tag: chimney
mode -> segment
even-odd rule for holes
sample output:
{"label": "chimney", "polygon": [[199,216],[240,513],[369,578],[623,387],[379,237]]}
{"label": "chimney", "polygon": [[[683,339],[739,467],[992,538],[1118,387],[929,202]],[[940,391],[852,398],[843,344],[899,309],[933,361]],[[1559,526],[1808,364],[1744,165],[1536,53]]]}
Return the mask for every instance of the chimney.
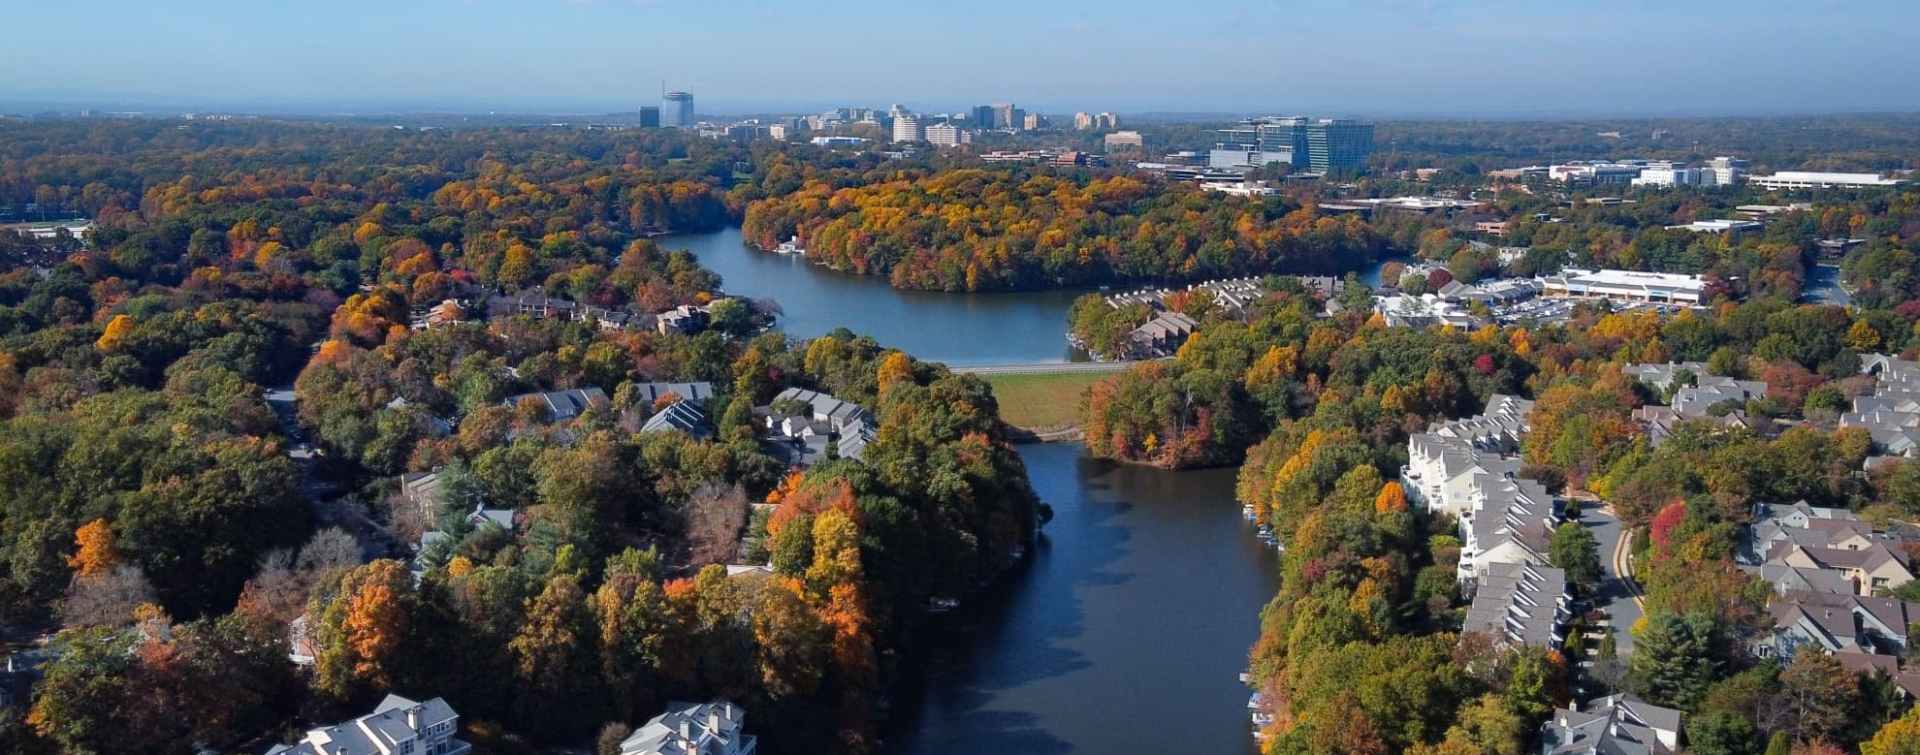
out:
{"label": "chimney", "polygon": [[690,729],[690,718],[682,716],[679,721],[679,735],[684,739],[690,740],[693,737]]}
{"label": "chimney", "polygon": [[709,708],[707,725],[710,733],[718,733],[722,731],[721,718],[720,711],[717,705]]}
{"label": "chimney", "polygon": [[418,734],[420,729],[419,714],[422,707],[417,705],[407,708],[407,723],[409,728]]}

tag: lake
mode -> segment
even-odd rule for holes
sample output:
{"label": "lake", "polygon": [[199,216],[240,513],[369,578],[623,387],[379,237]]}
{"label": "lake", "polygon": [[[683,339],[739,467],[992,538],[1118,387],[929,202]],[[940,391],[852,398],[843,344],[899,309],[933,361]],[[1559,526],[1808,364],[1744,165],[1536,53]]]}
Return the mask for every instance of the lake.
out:
{"label": "lake", "polygon": [[1131,752],[1256,753],[1246,707],[1249,690],[1236,678],[1258,633],[1258,611],[1277,592],[1277,554],[1256,539],[1233,497],[1234,469],[1173,472],[1086,459],[1078,444],[1040,444],[1020,447],[1036,490],[1056,511],[1030,563],[1002,588],[958,612],[934,637],[920,694],[908,694],[888,751],[899,755],[1113,753]]}
{"label": "lake", "polygon": [[[898,755],[968,754],[1031,755],[1132,752],[1255,753],[1246,707],[1249,692],[1236,678],[1258,633],[1258,612],[1277,590],[1277,555],[1258,541],[1233,498],[1234,469],[1171,472],[1086,459],[1080,445],[1047,444],[1019,448],[1037,492],[1056,511],[1029,561],[1003,584],[944,618],[925,651],[928,660],[901,696],[886,751]],[[1004,364],[1072,359],[1064,338],[1067,311],[1076,292],[953,294],[899,291],[880,278],[842,275],[791,257],[752,250],[731,230],[663,238],[665,247],[688,249],[722,275],[729,294],[777,299],[783,310],[780,326],[797,337],[817,336],[843,326],[925,359],[960,364]]]}
{"label": "lake", "polygon": [[747,248],[737,227],[711,233],[674,235],[659,239],[665,248],[690,250],[704,265],[722,275],[724,291],[732,295],[776,300],[782,310],[778,326],[792,336],[811,339],[843,326],[926,360],[962,365],[1085,361],[1085,354],[1075,354],[1065,337],[1068,310],[1081,291],[986,293],[944,293],[893,289],[884,278],[839,273],[811,263],[799,255],[780,255]]}
{"label": "lake", "polygon": [[[737,226],[709,233],[671,235],[658,240],[667,249],[686,249],[723,277],[723,290],[732,295],[776,300],[782,310],[778,326],[793,336],[811,339],[843,326],[920,358],[960,366],[997,364],[1087,361],[1087,355],[1071,348],[1065,339],[1070,304],[1085,290],[981,293],[951,293],[899,290],[890,286],[884,277],[843,274],[809,263],[803,256],[774,254],[747,248]],[[1377,286],[1381,263],[1373,263],[1360,273],[1362,281]]]}

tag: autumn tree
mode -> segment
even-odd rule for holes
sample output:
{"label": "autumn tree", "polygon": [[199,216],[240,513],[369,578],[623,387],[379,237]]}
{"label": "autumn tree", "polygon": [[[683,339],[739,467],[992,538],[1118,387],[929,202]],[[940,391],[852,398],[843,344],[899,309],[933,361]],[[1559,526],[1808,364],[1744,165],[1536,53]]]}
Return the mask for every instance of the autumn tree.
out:
{"label": "autumn tree", "polygon": [[92,577],[105,573],[120,562],[120,556],[115,548],[113,534],[105,519],[95,519],[78,528],[75,533],[76,552],[68,560],[68,566],[73,569],[76,577]]}
{"label": "autumn tree", "polygon": [[1920,755],[1920,707],[1914,707],[1903,716],[1887,723],[1868,741],[1861,743],[1861,755]]}
{"label": "autumn tree", "polygon": [[578,704],[557,711],[551,704],[552,700],[579,696],[585,681],[597,678],[597,669],[592,654],[592,620],[577,576],[559,573],[550,579],[539,595],[530,600],[525,610],[526,622],[508,645],[514,659],[519,690],[520,720],[531,729],[552,736],[577,733],[599,718],[599,711],[592,705]]}
{"label": "autumn tree", "polygon": [[120,314],[113,317],[105,327],[102,334],[95,343],[96,349],[103,352],[111,352],[118,351],[135,330],[135,323],[133,318],[125,314]]}
{"label": "autumn tree", "polygon": [[311,631],[316,648],[315,688],[343,700],[363,690],[390,688],[402,679],[408,660],[404,654],[414,630],[412,623],[417,599],[411,576],[401,562],[384,558],[342,573],[333,587],[318,592],[309,608],[310,615],[319,617]]}

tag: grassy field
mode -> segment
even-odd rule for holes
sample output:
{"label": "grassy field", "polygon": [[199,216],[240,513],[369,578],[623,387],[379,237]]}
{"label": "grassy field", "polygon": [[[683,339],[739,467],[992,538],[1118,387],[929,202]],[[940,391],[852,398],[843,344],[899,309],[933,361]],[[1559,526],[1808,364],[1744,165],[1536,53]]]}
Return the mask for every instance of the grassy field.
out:
{"label": "grassy field", "polygon": [[1002,374],[983,376],[993,388],[1003,420],[1013,426],[1027,428],[1044,428],[1079,424],[1078,410],[1080,398],[1087,387],[1113,373],[1068,373]]}

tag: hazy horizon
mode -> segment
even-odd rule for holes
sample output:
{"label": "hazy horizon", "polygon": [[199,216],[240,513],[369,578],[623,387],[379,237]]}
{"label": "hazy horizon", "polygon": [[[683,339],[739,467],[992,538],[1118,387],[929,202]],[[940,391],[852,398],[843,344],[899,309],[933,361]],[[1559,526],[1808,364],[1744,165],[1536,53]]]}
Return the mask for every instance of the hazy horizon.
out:
{"label": "hazy horizon", "polygon": [[221,110],[296,115],[427,113],[594,115],[629,111],[656,101],[661,86],[695,92],[699,113],[721,116],[898,103],[930,113],[1007,100],[1041,112],[1206,113],[1303,112],[1374,117],[1672,117],[1913,111],[1920,96],[1904,31],[1920,20],[1920,3],[1827,1],[1778,9],[1714,0],[1681,5],[1638,1],[1572,6],[1527,2],[1231,3],[1201,17],[1134,0],[1059,3],[1042,10],[1001,0],[932,9],[863,2],[831,8],[782,3],[694,4],[671,0],[419,0],[412,4],[355,0],[289,7],[211,0],[185,10],[119,0],[19,8],[7,14],[15,28],[74,32],[16,36],[0,55],[0,110],[63,109]]}

